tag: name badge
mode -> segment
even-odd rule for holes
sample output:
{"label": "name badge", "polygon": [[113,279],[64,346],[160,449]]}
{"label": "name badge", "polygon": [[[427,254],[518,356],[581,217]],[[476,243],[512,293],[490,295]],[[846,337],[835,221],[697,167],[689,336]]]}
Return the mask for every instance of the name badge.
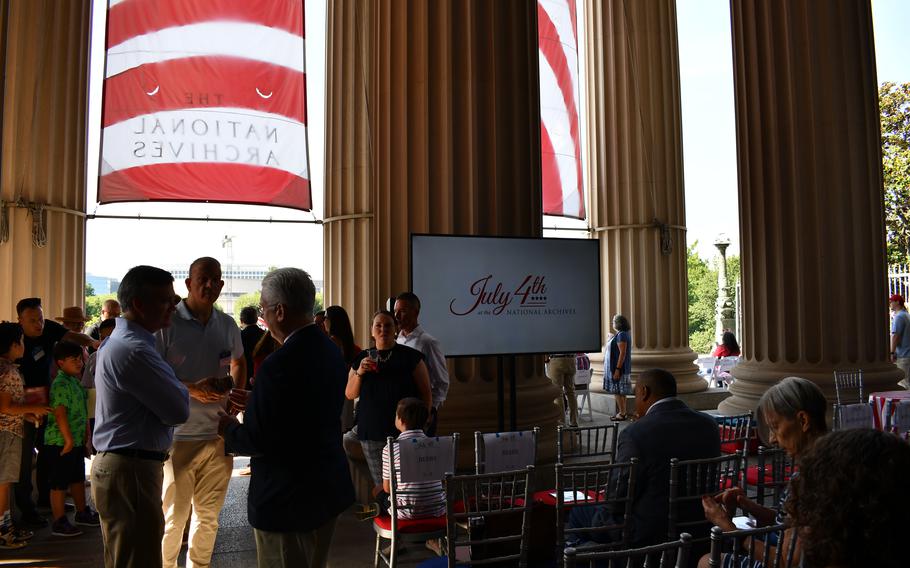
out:
{"label": "name badge", "polygon": [[37,347],[33,352],[33,357],[34,361],[38,361],[44,357],[45,356],[45,352],[42,347]]}

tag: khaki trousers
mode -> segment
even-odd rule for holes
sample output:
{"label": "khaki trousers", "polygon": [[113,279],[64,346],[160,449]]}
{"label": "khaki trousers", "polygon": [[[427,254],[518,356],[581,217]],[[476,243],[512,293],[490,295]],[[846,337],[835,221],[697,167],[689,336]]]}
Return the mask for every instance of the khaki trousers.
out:
{"label": "khaki trousers", "polygon": [[176,568],[186,524],[192,513],[192,521],[190,527],[186,568],[205,568],[209,566],[219,526],[219,515],[225,499],[231,475],[233,461],[231,456],[225,456],[223,439],[198,441],[175,441],[171,450],[170,457],[164,464],[164,480],[162,494],[162,503],[165,522],[161,550],[164,568]]}
{"label": "khaki trousers", "polygon": [[92,497],[101,519],[105,564],[105,568],[161,568],[161,542],[164,524],[161,505],[162,463],[157,461],[123,456],[103,452],[94,457],[91,475],[91,487]]}
{"label": "khaki trousers", "polygon": [[258,568],[324,568],[326,564],[337,517],[333,517],[323,525],[309,532],[290,532],[286,533],[265,531],[254,529],[254,533],[257,547],[257,560]]}
{"label": "khaki trousers", "polygon": [[[569,403],[570,425],[577,426],[578,422],[578,413],[577,400],[575,392],[575,384],[576,364],[575,357],[561,357],[557,358],[551,358],[547,366],[547,375],[554,385],[564,390]],[[566,410],[563,403],[563,398],[559,396],[560,406],[564,417]]]}
{"label": "khaki trousers", "polygon": [[904,374],[903,379],[899,382],[900,386],[906,389],[910,389],[910,358],[896,358],[896,366],[902,370]]}

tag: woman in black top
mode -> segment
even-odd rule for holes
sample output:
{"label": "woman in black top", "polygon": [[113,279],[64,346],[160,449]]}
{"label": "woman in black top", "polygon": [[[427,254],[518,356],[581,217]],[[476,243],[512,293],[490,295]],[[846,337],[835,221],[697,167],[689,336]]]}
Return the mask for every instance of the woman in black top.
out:
{"label": "woman in black top", "polygon": [[382,451],[388,436],[397,437],[395,422],[397,404],[402,398],[413,397],[422,399],[429,409],[432,399],[427,368],[419,351],[396,343],[394,315],[386,311],[378,311],[372,319],[371,335],[375,342],[375,348],[363,351],[354,358],[345,393],[348,399],[353,400],[359,397],[357,408],[357,432],[374,483],[379,489],[382,485]]}

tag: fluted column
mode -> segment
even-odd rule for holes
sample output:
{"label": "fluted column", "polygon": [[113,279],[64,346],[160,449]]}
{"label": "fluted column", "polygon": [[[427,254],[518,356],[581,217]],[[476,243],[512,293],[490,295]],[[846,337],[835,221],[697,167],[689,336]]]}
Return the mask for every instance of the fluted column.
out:
{"label": "fluted column", "polygon": [[[351,314],[358,340],[366,345],[370,314],[389,296],[409,288],[409,239],[412,232],[472,235],[540,236],[541,230],[539,95],[537,72],[536,1],[441,0],[429,2],[337,0],[329,4],[329,30],[327,82],[327,165],[325,246],[327,302],[345,305]],[[440,415],[441,432],[460,431],[468,437],[475,430],[496,430],[496,361],[492,358],[462,358],[448,361],[451,383],[448,399]],[[538,424],[550,437],[559,412],[552,402],[557,392],[544,377],[541,357],[516,357],[520,428]]]}
{"label": "fluted column", "polygon": [[[2,125],[0,185],[8,231],[0,231],[0,318],[15,320],[15,302],[24,297],[41,296],[47,318],[59,315],[65,306],[82,305],[84,289],[85,189],[85,161],[90,5],[88,0],[58,2],[51,0],[1,0],[0,8],[0,63],[3,67],[2,92]],[[43,213],[16,206],[17,202],[43,207]],[[33,236],[34,218],[40,221]]]}
{"label": "fluted column", "polygon": [[662,367],[675,374],[680,392],[693,392],[707,388],[692,361],[697,357],[688,346],[686,244],[680,99],[675,0],[589,0],[585,3],[588,130],[588,175],[592,198],[592,223],[601,244],[604,332],[611,332],[612,316],[618,312],[628,317],[632,324],[633,375],[651,367]]}
{"label": "fluted column", "polygon": [[871,8],[869,0],[764,2],[745,0],[732,3],[742,270],[746,360],[734,370],[733,396],[721,405],[723,411],[751,410],[764,390],[784,376],[795,375],[812,379],[833,397],[833,370],[863,368],[867,391],[892,389],[901,374],[886,360],[889,345],[879,119]]}

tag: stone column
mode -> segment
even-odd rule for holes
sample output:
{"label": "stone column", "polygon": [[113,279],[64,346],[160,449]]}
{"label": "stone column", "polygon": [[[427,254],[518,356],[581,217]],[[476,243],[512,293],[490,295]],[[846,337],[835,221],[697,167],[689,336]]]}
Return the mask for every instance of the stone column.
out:
{"label": "stone column", "polygon": [[[347,307],[359,342],[368,346],[369,315],[389,297],[409,288],[409,241],[411,233],[446,233],[468,235],[540,236],[541,230],[539,95],[537,68],[536,3],[532,1],[442,0],[431,2],[336,0],[328,5],[328,34],[325,246],[327,303]],[[462,432],[462,456],[470,455],[473,430],[497,430],[495,358],[462,358],[448,361],[452,385],[440,416],[440,432]],[[557,391],[544,376],[541,357],[517,357],[518,427],[540,426],[551,443],[559,411],[552,403]]]}
{"label": "stone column", "polygon": [[734,69],[736,103],[742,272],[746,359],[733,372],[732,397],[720,405],[725,413],[753,409],[762,393],[782,377],[796,375],[814,380],[833,398],[833,370],[862,368],[867,391],[891,390],[901,375],[887,360],[889,345],[879,115],[870,0],[831,2],[792,0],[788,2],[732,2]]}
{"label": "stone column", "polygon": [[675,0],[588,0],[585,4],[586,31],[585,62],[588,77],[586,91],[588,119],[588,178],[591,190],[593,227],[601,243],[604,331],[611,334],[612,314],[621,313],[631,319],[633,375],[651,367],[662,367],[675,374],[680,392],[704,391],[707,383],[697,375],[694,352],[688,347],[686,242],[679,77]]}
{"label": "stone column", "polygon": [[15,304],[21,298],[35,296],[42,297],[46,317],[59,316],[65,306],[82,305],[84,289],[85,187],[85,161],[90,5],[89,0],[75,0],[66,2],[1,0],[0,5],[0,63],[3,67],[3,78],[0,84],[2,115],[0,182],[4,226],[0,235],[0,319],[16,321]]}

